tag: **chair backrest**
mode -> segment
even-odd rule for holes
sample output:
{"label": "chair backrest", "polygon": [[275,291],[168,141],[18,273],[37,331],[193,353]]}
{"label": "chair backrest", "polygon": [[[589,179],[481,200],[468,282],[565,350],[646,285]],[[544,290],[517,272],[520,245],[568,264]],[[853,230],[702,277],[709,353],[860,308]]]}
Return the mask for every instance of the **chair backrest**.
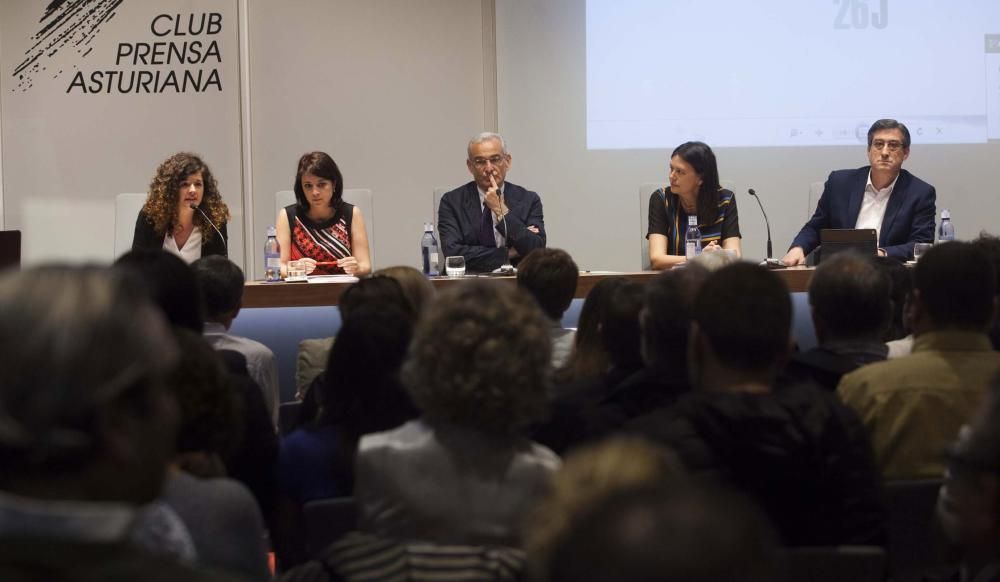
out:
{"label": "chair backrest", "polygon": [[[345,201],[359,208],[363,216],[369,241],[369,254],[373,271],[375,267],[375,248],[371,243],[374,239],[375,226],[373,200],[373,194],[371,189],[344,189],[342,196]],[[295,203],[295,193],[291,190],[282,190],[275,193],[275,217],[285,207]]]}
{"label": "chair backrest", "polygon": [[354,497],[341,497],[335,498],[314,500],[306,503],[303,508],[306,534],[306,548],[309,556],[315,556],[322,550],[345,534],[357,529],[358,519],[358,510]]}
{"label": "chair backrest", "polygon": [[810,183],[808,202],[806,210],[806,220],[811,219],[818,205],[818,201],[822,194],[825,187],[825,182],[821,181]]}
{"label": "chair backrest", "polygon": [[116,196],[115,217],[115,233],[114,254],[116,258],[131,249],[138,215],[144,204],[147,197],[146,193],[121,193]]}
{"label": "chair backrest", "polygon": [[936,521],[936,507],[939,491],[944,481],[940,479],[922,479],[920,480],[892,481],[885,483],[888,516],[889,560],[890,573],[894,582],[906,582],[918,580],[924,575],[939,573],[943,569],[945,560],[942,554],[943,535],[938,528]]}
{"label": "chair backrest", "polygon": [[[649,201],[650,197],[657,189],[668,187],[668,182],[647,183],[640,184],[638,193],[639,203],[639,224],[640,270],[649,270],[651,267],[649,255],[648,241],[646,237],[648,228],[649,208]],[[735,182],[728,180],[720,180],[720,185],[725,189],[736,192]]]}
{"label": "chair backrest", "polygon": [[884,549],[876,546],[841,546],[839,547],[812,547],[792,548],[784,551],[786,580],[800,582],[882,582],[885,578],[887,556]]}
{"label": "chair backrest", "polygon": [[11,267],[16,268],[20,266],[21,254],[21,231],[17,230],[0,231],[0,269]]}

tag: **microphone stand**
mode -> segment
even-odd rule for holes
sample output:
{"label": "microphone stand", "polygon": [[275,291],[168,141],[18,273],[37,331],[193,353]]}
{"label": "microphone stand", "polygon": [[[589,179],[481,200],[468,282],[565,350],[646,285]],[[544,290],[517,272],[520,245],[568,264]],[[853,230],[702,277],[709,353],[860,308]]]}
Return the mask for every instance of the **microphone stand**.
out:
{"label": "microphone stand", "polygon": [[767,242],[766,247],[767,253],[767,257],[763,264],[769,269],[782,268],[785,266],[780,260],[772,258],[773,253],[772,248],[772,237],[768,217],[761,201],[759,197],[753,188],[749,188],[748,192],[757,202],[761,210],[765,220],[767,236]]}
{"label": "microphone stand", "polygon": [[227,242],[220,230],[208,216],[199,207],[193,203],[189,203],[190,208],[199,212],[218,234],[223,243],[228,255],[228,247]]}
{"label": "microphone stand", "polygon": [[[497,269],[492,272],[496,274],[507,275],[512,275],[516,274],[516,268],[510,263],[509,254],[509,243],[508,230],[506,220],[506,213],[503,213],[501,217],[501,221],[503,225],[504,235],[504,263]],[[503,209],[503,196],[502,191],[498,187],[497,191],[500,202],[501,212]]]}

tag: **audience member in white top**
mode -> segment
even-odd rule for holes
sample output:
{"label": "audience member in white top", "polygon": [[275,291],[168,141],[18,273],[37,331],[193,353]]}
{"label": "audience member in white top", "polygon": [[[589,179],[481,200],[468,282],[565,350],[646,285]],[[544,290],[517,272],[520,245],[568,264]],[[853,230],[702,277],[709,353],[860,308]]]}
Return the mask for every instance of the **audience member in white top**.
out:
{"label": "audience member in white top", "polygon": [[277,423],[277,414],[280,398],[276,356],[271,349],[257,341],[228,333],[229,328],[241,309],[244,286],[244,274],[238,266],[224,257],[214,255],[201,258],[192,265],[200,287],[205,307],[205,317],[204,336],[214,349],[235,351],[245,356],[250,377],[263,389],[265,402],[272,417],[273,422]]}

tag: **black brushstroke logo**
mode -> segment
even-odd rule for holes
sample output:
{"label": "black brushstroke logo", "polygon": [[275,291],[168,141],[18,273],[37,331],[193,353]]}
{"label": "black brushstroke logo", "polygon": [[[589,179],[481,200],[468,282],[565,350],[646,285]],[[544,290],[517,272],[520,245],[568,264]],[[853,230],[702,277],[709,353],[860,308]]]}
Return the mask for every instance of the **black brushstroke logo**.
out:
{"label": "black brushstroke logo", "polygon": [[[25,58],[14,70],[13,74],[18,80],[15,90],[26,91],[33,86],[35,76],[47,72],[48,66],[44,64],[63,50],[74,50],[84,59],[93,49],[92,43],[100,32],[101,26],[113,19],[124,0],[52,0],[47,6],[39,22],[42,28],[31,38],[35,42],[25,53]],[[52,77],[57,78],[64,72],[60,68]]]}

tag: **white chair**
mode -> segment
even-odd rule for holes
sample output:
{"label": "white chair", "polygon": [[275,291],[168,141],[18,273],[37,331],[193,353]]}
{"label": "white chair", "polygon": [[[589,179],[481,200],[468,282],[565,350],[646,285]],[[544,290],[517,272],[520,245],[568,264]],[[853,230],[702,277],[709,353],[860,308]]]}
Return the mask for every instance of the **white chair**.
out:
{"label": "white chair", "polygon": [[115,209],[115,232],[114,253],[115,259],[131,249],[137,217],[145,202],[148,194],[142,193],[122,193],[116,196]]}
{"label": "white chair", "polygon": [[[646,238],[648,228],[649,208],[649,200],[651,195],[659,188],[668,188],[668,181],[660,183],[644,183],[639,186],[638,197],[639,195],[639,223],[640,267],[643,271],[651,269],[651,265],[649,255],[648,240]],[[732,191],[735,195],[736,189],[735,182],[728,180],[720,180],[720,184],[723,188]]]}
{"label": "white chair", "polygon": [[[373,195],[371,189],[345,189],[342,194],[343,200],[358,207],[361,211],[363,216],[369,241],[369,255],[373,271],[375,267],[375,250],[372,244],[375,229],[374,222]],[[282,190],[275,193],[275,217],[285,207],[295,203],[295,193],[290,190]]]}

